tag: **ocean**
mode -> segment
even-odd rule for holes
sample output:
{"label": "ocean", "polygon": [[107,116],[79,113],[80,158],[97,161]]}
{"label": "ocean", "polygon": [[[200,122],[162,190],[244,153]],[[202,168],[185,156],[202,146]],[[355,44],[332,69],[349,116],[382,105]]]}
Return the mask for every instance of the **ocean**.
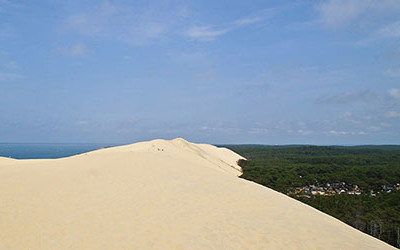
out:
{"label": "ocean", "polygon": [[91,151],[98,149],[112,146],[116,146],[116,144],[74,144],[72,143],[66,144],[38,143],[0,143],[0,157],[8,157],[18,159],[52,159],[66,157]]}

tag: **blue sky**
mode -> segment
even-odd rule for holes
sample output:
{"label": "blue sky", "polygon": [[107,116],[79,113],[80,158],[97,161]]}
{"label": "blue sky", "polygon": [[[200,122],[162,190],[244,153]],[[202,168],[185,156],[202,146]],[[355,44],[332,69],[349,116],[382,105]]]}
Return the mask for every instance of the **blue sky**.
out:
{"label": "blue sky", "polygon": [[367,144],[400,143],[400,0],[261,1],[241,0],[217,1],[104,1],[22,1],[0,0],[0,142],[100,142],[125,143],[156,138],[183,137],[193,141],[213,143],[253,143],[276,144],[299,143],[326,144]]}

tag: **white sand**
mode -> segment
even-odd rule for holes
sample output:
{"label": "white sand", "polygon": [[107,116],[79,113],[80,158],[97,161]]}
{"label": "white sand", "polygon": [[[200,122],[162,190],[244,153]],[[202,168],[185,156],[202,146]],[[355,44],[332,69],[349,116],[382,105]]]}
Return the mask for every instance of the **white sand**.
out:
{"label": "white sand", "polygon": [[389,245],[354,229],[327,215],[275,191],[237,177],[241,170],[235,163],[241,157],[228,149],[222,149],[209,145],[190,143],[180,138],[170,141],[158,140],[99,150],[76,156],[54,160],[14,160],[0,157],[0,249],[392,249]]}

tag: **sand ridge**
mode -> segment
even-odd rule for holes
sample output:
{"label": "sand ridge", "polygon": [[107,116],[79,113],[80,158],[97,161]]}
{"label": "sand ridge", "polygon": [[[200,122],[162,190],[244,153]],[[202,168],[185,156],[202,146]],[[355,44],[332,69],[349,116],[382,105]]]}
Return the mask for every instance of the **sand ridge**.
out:
{"label": "sand ridge", "polygon": [[387,244],[350,227],[327,215],[275,191],[239,178],[241,171],[235,162],[242,157],[229,150],[205,144],[195,144],[179,138],[172,140],[156,140],[103,149],[56,160],[16,160],[0,157],[0,249],[394,249]]}

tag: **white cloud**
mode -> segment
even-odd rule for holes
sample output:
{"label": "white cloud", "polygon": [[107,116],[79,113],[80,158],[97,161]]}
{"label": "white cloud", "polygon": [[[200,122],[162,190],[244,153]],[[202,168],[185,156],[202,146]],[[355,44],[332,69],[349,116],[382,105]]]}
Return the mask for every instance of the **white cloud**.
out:
{"label": "white cloud", "polygon": [[400,89],[392,88],[394,89],[390,89],[389,91],[389,95],[394,98],[400,100]]}

